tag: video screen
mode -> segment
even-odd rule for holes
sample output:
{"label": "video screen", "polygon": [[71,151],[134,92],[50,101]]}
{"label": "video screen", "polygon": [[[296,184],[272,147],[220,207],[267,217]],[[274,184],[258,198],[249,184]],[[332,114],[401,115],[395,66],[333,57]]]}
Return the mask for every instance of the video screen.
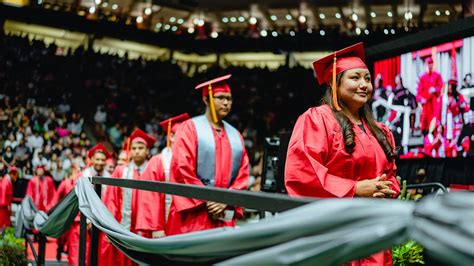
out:
{"label": "video screen", "polygon": [[474,96],[474,36],[438,45],[427,47],[423,49],[376,61],[374,65],[374,95],[372,105],[372,111],[377,120],[386,124],[393,132],[397,145],[400,149],[398,153],[401,158],[422,158],[427,157],[440,158],[473,156]]}

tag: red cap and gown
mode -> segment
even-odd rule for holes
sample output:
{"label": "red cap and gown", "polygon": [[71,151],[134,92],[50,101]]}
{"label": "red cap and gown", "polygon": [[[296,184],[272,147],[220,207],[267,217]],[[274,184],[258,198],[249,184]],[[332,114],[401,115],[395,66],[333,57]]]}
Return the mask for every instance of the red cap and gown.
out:
{"label": "red cap and gown", "polygon": [[[309,109],[299,117],[295,125],[288,147],[285,170],[285,185],[290,196],[303,196],[325,198],[355,197],[356,182],[366,179],[372,179],[384,174],[388,175],[388,180],[393,182],[393,190],[399,193],[399,185],[396,179],[396,167],[393,160],[388,160],[382,148],[363,120],[361,128],[352,120],[355,137],[355,146],[352,154],[348,154],[345,149],[343,136],[338,122],[333,114],[342,108],[335,93],[332,99],[333,110],[326,104]],[[332,90],[336,91],[335,80],[337,75],[347,70],[358,68],[367,69],[364,60],[364,49],[362,43],[357,44],[335,52],[314,62],[313,66],[320,84],[328,84]],[[384,251],[367,258],[348,264],[350,265],[391,265],[391,251]],[[378,124],[393,147],[395,146],[393,137],[389,129],[384,124]]]}

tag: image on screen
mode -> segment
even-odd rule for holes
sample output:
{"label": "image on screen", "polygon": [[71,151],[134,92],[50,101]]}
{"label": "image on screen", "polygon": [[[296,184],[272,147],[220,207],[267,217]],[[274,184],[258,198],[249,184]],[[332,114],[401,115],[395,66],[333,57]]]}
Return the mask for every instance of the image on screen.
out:
{"label": "image on screen", "polygon": [[423,158],[427,157],[440,158],[473,156],[474,98],[474,36],[432,46],[374,62],[374,93],[372,105],[372,111],[377,120],[387,125],[393,132],[397,146],[401,148],[398,152],[400,158]]}

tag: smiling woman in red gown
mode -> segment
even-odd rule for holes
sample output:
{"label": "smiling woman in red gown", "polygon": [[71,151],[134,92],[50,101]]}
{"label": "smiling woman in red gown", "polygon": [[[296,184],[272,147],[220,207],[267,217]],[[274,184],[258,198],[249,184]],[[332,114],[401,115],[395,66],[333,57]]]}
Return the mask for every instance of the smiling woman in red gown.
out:
{"label": "smiling woman in red gown", "polygon": [[[364,62],[364,50],[362,42],[329,55],[313,63],[319,84],[327,84],[328,88],[322,102],[321,106],[311,108],[300,116],[294,128],[288,150],[285,171],[285,185],[290,196],[305,196],[326,198],[355,197],[373,197],[377,198],[394,197],[398,194],[400,185],[396,179],[396,168],[393,136],[385,125],[377,123],[372,116],[368,103],[373,91],[370,74]],[[384,251],[361,260],[349,263],[349,265],[391,265],[391,251]]]}

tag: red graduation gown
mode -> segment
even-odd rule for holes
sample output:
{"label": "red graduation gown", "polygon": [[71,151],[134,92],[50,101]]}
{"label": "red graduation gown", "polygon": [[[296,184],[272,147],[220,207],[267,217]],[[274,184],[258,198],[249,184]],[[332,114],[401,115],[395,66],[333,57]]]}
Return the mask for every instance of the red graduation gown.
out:
{"label": "red graduation gown", "polygon": [[30,196],[35,204],[38,210],[47,211],[48,207],[50,206],[54,196],[55,192],[54,182],[51,177],[47,176],[43,176],[43,178],[37,177],[39,176],[34,176],[28,183],[27,188],[26,195]]}
{"label": "red graduation gown", "polygon": [[[344,140],[338,123],[328,105],[323,105],[318,107],[311,108],[300,116],[294,128],[288,148],[285,170],[285,183],[289,196],[305,196],[326,198],[341,197],[354,197],[356,182],[365,179],[372,179],[383,174],[387,175],[389,180],[394,184],[392,189],[399,193],[400,186],[396,178],[396,164],[388,161],[381,147],[364,122],[365,133],[354,123],[355,140],[356,145],[352,155],[347,154],[344,147]],[[384,251],[360,260],[360,265],[391,265],[391,251]],[[389,137],[390,143],[394,146],[393,136],[387,127],[380,125],[383,131]],[[359,261],[348,264],[358,265]]]}
{"label": "red graduation gown", "polygon": [[[421,102],[422,98],[425,102],[422,106],[421,121],[421,130],[428,130],[432,119],[437,117],[437,121],[440,121],[441,111],[441,90],[443,86],[443,81],[441,76],[438,72],[434,71],[431,74],[427,72],[421,76],[418,85],[416,98],[417,102]],[[430,92],[431,87],[435,88],[435,92]]]}
{"label": "red graduation gown", "polygon": [[[137,190],[137,205],[141,207],[136,209],[136,215],[141,218],[135,220],[135,228],[137,231],[146,232],[161,231],[165,229],[165,219],[166,215],[165,210],[166,210],[165,203],[165,194],[141,190]],[[141,176],[140,179],[144,180],[165,182],[165,177],[163,163],[161,159],[161,155],[154,155],[148,162],[145,170]]]}
{"label": "red graduation gown", "polygon": [[[235,226],[235,219],[242,219],[243,213],[242,208],[235,208],[234,218],[231,222],[226,222],[212,219],[208,213],[205,201],[177,196],[173,196],[167,223],[166,235],[172,235],[185,233],[226,226]],[[180,183],[202,186],[205,186],[198,177],[196,168],[197,162],[198,139],[194,123],[191,119],[183,123],[175,138],[172,149],[173,155],[171,162],[170,175],[170,181]],[[246,189],[249,176],[249,160],[244,146],[243,149],[241,164],[236,178],[229,188],[228,185],[230,179],[231,165],[232,160],[231,147],[224,128],[223,127],[220,134],[212,127],[215,143],[215,187],[227,188],[233,190],[242,190]],[[241,136],[243,146],[243,141]]]}
{"label": "red graduation gown", "polygon": [[[112,245],[113,244],[107,242],[104,234],[101,234],[100,238],[100,250],[99,265],[137,265]],[[108,186],[103,198],[104,203],[117,221],[121,222],[123,214],[122,212],[123,204],[123,190],[121,187],[113,186]],[[143,223],[142,219],[150,219],[149,215],[142,212],[142,216],[137,216],[137,210],[141,208],[144,201],[137,202],[139,197],[149,197],[150,192],[146,192],[144,191],[139,194],[139,190],[133,189],[131,197],[130,231],[134,233],[138,233],[136,225]],[[123,175],[126,168],[123,164],[122,166],[117,166],[112,175],[113,178],[123,178]],[[152,238],[152,231],[140,230],[140,234],[145,237]],[[133,171],[133,179],[137,180],[141,179],[141,175],[138,170],[134,168]],[[145,164],[144,167],[148,167]]]}
{"label": "red graduation gown", "polygon": [[4,226],[8,227],[11,226],[10,215],[11,217],[11,207],[13,196],[13,189],[12,184],[9,177],[7,176],[3,176],[5,177],[0,177],[0,229],[4,227]]}

